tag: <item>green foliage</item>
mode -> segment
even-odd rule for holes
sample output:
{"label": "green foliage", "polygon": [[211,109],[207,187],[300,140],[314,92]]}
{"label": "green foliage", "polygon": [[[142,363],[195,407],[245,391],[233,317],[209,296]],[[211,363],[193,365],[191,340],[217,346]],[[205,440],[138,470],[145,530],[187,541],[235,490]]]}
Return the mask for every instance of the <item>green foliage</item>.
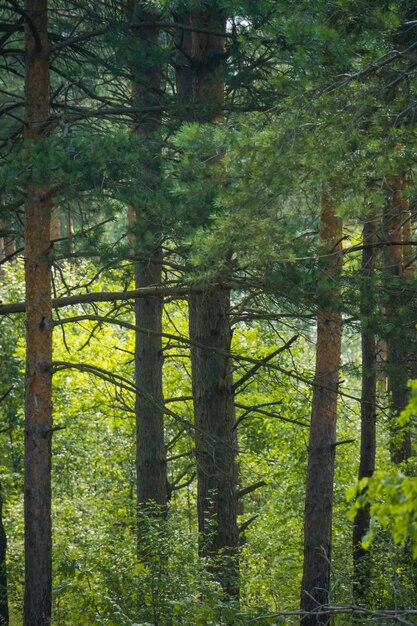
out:
{"label": "green foliage", "polygon": [[[417,481],[415,477],[407,476],[401,473],[388,472],[380,470],[370,478],[363,478],[357,488],[364,492],[356,499],[350,513],[351,520],[360,506],[370,505],[371,514],[374,519],[369,532],[363,539],[363,544],[367,549],[375,539],[379,528],[388,531],[392,536],[395,544],[404,546],[409,544],[414,558],[417,558],[417,509],[416,505]],[[354,490],[349,490],[348,497],[354,496]]]}
{"label": "green foliage", "polygon": [[[228,603],[197,555],[196,498],[191,371],[186,301],[169,299],[165,304],[163,348],[166,441],[171,499],[167,518],[161,529],[135,507],[134,332],[122,324],[133,324],[132,304],[75,305],[56,312],[54,338],[53,520],[54,524],[54,625],[59,626],[87,625],[142,626],[236,625],[290,623],[267,615],[298,606],[301,571],[305,480],[314,358],[317,283],[321,275],[318,235],[320,199],[324,185],[333,180],[339,213],[346,223],[346,248],[362,244],[358,224],[372,212],[380,212],[386,200],[386,181],[400,172],[415,173],[415,96],[414,9],[413,2],[226,0],[217,3],[227,15],[227,94],[224,120],[215,124],[180,123],[184,112],[176,109],[173,26],[163,27],[160,46],[143,46],[117,2],[52,2],[50,21],[51,46],[79,34],[81,38],[51,55],[51,120],[44,143],[22,150],[22,28],[6,41],[5,88],[0,93],[2,127],[0,185],[1,235],[12,230],[22,247],[23,209],[28,187],[44,184],[53,185],[55,206],[72,217],[74,232],[55,244],[52,254],[55,295],[133,289],[133,265],[127,234],[135,234],[137,257],[151,258],[156,242],[164,244],[164,285],[234,283],[232,314],[235,382],[296,333],[297,341],[238,388],[236,403],[241,488],[263,481],[265,485],[243,497],[239,523],[251,522],[245,532],[240,553],[242,604]],[[411,596],[416,573],[399,549],[407,545],[417,557],[416,481],[410,461],[407,475],[387,470],[387,426],[382,417],[377,425],[380,471],[348,493],[354,500],[350,520],[362,505],[370,504],[374,520],[365,542],[374,560],[370,602],[379,607],[398,605]],[[342,283],[345,342],[342,365],[336,473],[335,477],[333,570],[335,602],[351,602],[351,531],[344,494],[356,478],[359,452],[359,252],[356,248],[345,254]],[[12,625],[20,623],[23,583],[23,524],[22,520],[24,317],[0,317],[0,468],[5,504]],[[146,90],[145,70],[160,61],[164,66],[164,88],[150,98],[162,103],[161,128],[153,134],[141,134],[147,111],[132,111],[131,76]],[[15,268],[1,265],[0,298],[6,302],[23,299],[23,268],[20,260]],[[146,2],[165,25],[174,9],[202,9],[201,0]],[[363,326],[386,336],[407,319],[408,307],[400,304],[397,320],[382,320],[374,313]],[[399,419],[400,425],[412,424],[417,411],[417,387],[413,383],[410,405]],[[137,514],[146,528],[146,553],[137,558]],[[5,8],[0,39],[17,17],[11,8]],[[136,225],[127,227],[127,207],[137,210]],[[384,302],[382,279],[378,275],[373,289]],[[411,175],[407,198],[413,203],[416,185]],[[415,291],[414,276],[401,286]],[[96,28],[101,34],[81,39]]]}
{"label": "green foliage", "polygon": [[[348,500],[356,498],[349,512],[349,519],[353,520],[359,508],[369,506],[372,518],[369,532],[363,539],[364,548],[369,548],[383,529],[391,535],[395,545],[403,546],[409,546],[414,559],[417,559],[417,507],[416,503],[417,485],[417,479],[415,475],[415,463],[412,457],[407,464],[406,473],[389,470],[377,470],[371,478],[363,478],[358,485],[349,489],[346,496]],[[397,419],[399,426],[404,427],[410,424],[417,411],[417,381],[411,381],[410,386],[412,391],[408,405]]]}

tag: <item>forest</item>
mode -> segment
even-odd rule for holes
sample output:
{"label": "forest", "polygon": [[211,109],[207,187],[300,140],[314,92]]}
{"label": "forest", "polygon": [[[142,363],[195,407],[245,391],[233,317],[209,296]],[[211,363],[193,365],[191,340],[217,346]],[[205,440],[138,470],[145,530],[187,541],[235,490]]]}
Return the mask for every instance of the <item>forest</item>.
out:
{"label": "forest", "polygon": [[0,626],[336,626],[360,624],[417,625],[417,262],[417,187],[415,181],[417,137],[417,4],[411,0],[0,0]]}

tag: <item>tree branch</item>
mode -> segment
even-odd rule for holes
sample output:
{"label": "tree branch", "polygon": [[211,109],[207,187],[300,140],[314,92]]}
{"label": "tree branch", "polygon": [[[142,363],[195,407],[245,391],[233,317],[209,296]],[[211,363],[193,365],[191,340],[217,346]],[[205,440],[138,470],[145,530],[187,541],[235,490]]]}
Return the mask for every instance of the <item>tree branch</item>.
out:
{"label": "tree branch", "polygon": [[256,364],[243,376],[233,385],[233,390],[235,393],[237,388],[238,388],[253,376],[260,368],[271,360],[276,356],[282,352],[286,350],[298,339],[299,335],[294,335],[291,339],[282,346],[265,357]]}
{"label": "tree branch", "polygon": [[279,414],[272,412],[262,410],[262,407],[280,404],[283,402],[279,401],[277,402],[273,402],[252,406],[236,403],[235,402],[235,407],[245,409],[245,412],[236,420],[234,428],[235,429],[239,426],[242,421],[251,413],[257,413],[262,416],[298,425],[306,428],[310,428],[310,421],[303,422],[299,420],[295,419],[288,418]]}
{"label": "tree branch", "polygon": [[0,39],[0,49],[1,49],[13,33],[18,31],[21,30],[24,20],[23,15],[16,23],[11,25],[7,28],[5,33]]}
{"label": "tree branch", "polygon": [[[153,296],[157,297],[172,296],[179,298],[183,297],[185,299],[188,295],[201,293],[204,289],[195,287],[187,286],[189,287],[147,287],[134,290],[119,292],[92,292],[84,294],[54,298],[52,304],[54,309],[62,308],[67,306],[100,302],[108,302],[132,300],[139,298]],[[19,302],[0,305],[0,315],[7,315],[17,313],[21,313],[26,311],[26,302]]]}
{"label": "tree branch", "polygon": [[236,495],[236,496],[238,500],[258,489],[266,485],[267,483],[263,480],[261,480],[251,485],[239,490]]}
{"label": "tree branch", "polygon": [[0,402],[4,401],[13,389],[15,387],[12,385],[0,398]]}
{"label": "tree branch", "polygon": [[97,36],[104,34],[108,32],[109,28],[108,26],[92,31],[88,31],[76,36],[70,38],[66,38],[60,43],[50,47],[49,50],[49,56],[55,53],[68,46],[82,42],[90,39]]}
{"label": "tree branch", "polygon": [[31,31],[33,37],[35,41],[36,48],[38,51],[42,50],[42,45],[40,37],[38,31],[34,22],[31,17],[27,13],[27,12],[22,9],[17,1],[18,0],[8,0],[9,4],[11,4],[13,8],[18,14],[22,16],[28,25]]}
{"label": "tree branch", "polygon": [[247,520],[239,526],[238,531],[239,534],[243,533],[248,528],[250,524],[256,520],[259,516],[258,513]]}

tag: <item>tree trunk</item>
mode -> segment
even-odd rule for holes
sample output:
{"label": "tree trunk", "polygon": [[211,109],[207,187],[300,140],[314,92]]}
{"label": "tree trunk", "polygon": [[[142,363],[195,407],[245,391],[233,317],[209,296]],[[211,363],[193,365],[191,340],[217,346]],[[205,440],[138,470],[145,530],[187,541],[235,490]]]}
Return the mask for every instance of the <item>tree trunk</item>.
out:
{"label": "tree trunk", "polygon": [[[405,291],[409,294],[407,300],[407,311],[406,318],[408,322],[408,328],[409,342],[407,342],[408,350],[408,374],[410,379],[417,379],[417,335],[416,330],[417,326],[416,311],[415,280],[416,280],[415,267],[415,249],[414,245],[404,245],[402,257],[402,274],[404,281]],[[403,213],[402,236],[403,242],[413,242],[413,228],[414,216],[411,211],[409,201],[403,202]]]}
{"label": "tree trunk", "polygon": [[[340,287],[338,282],[341,266],[341,254],[342,224],[340,218],[335,216],[335,202],[329,191],[324,191],[322,198],[320,233],[323,256],[321,261],[322,271],[318,287],[319,303],[317,325],[316,363],[308,457],[304,527],[304,564],[301,597],[301,607],[303,611],[311,612],[329,604],[331,560],[333,489],[336,435],[337,397],[341,347]],[[329,616],[320,616],[310,613],[301,619],[303,626],[315,626],[329,623]]]}
{"label": "tree trunk", "polygon": [[189,300],[190,334],[192,341],[210,347],[205,349],[195,347],[191,348],[198,490],[198,523],[200,535],[199,554],[208,559],[208,568],[220,583],[226,595],[237,598],[239,593],[237,506],[236,488],[237,482],[235,414],[231,359],[214,350],[230,351],[231,333],[229,321],[230,298],[228,290],[212,290],[198,296],[191,296]]}
{"label": "tree trunk", "polygon": [[[209,347],[204,349],[191,345],[198,495],[199,554],[207,560],[207,568],[220,583],[226,597],[238,599],[239,595],[238,537],[237,516],[237,437],[235,427],[234,397],[231,359],[223,354],[230,352],[232,334],[229,321],[230,303],[230,291],[223,289],[207,289],[203,294],[189,296],[189,319],[190,339],[194,342]],[[225,15],[215,1],[189,16],[183,12],[176,15],[177,22],[194,26],[197,30],[191,32],[178,27],[175,40],[177,51],[176,61],[178,101],[185,106],[184,119],[193,119],[202,123],[211,123],[222,119],[225,83],[225,38],[216,34],[225,32]],[[223,355],[214,352],[209,348],[219,348]]]}
{"label": "tree trunk", "polygon": [[[7,538],[3,522],[3,503],[2,490],[0,485],[0,626],[8,626],[9,622],[8,597],[7,590],[7,566],[6,562]],[[0,279],[3,278],[1,271],[1,265],[0,268]]]}
{"label": "tree trunk", "polygon": [[[51,459],[52,413],[51,389],[52,383],[52,327],[50,246],[51,196],[48,185],[37,180],[29,190],[25,216],[25,274],[26,296],[26,369],[25,422],[25,471],[24,484],[25,506],[25,577],[24,626],[46,626],[50,624],[51,616]],[[41,142],[45,135],[49,114],[49,74],[47,28],[47,0],[27,0],[25,10],[29,20],[25,25],[25,140],[29,154],[32,144]]]}
{"label": "tree trunk", "polygon": [[6,562],[7,540],[6,534],[3,522],[3,498],[0,488],[0,626],[8,626],[9,622],[8,596],[7,589],[7,567]]}
{"label": "tree trunk", "polygon": [[392,463],[399,464],[411,457],[411,435],[409,426],[401,428],[396,419],[408,403],[409,395],[407,384],[409,376],[408,366],[410,359],[410,345],[416,344],[413,340],[415,332],[409,309],[409,296],[405,287],[404,264],[403,260],[404,250],[402,245],[403,239],[403,227],[408,215],[408,207],[404,197],[404,191],[406,184],[405,176],[398,176],[390,181],[387,185],[387,201],[384,208],[383,223],[383,237],[387,244],[384,248],[384,268],[386,328],[388,392],[390,397],[391,411],[391,437],[390,448]]}
{"label": "tree trunk", "polygon": [[226,28],[226,18],[223,10],[219,7],[219,3],[215,0],[210,5],[191,15],[191,24],[196,30],[192,31],[191,46],[191,66],[194,71],[193,80],[193,92],[194,116],[197,121],[204,123],[222,119],[225,89],[225,37],[211,33],[224,33]]}
{"label": "tree trunk", "polygon": [[[361,410],[361,447],[360,454],[359,479],[372,476],[375,469],[376,439],[376,385],[377,381],[376,360],[376,338],[373,325],[375,298],[374,290],[375,258],[375,251],[373,246],[376,240],[376,220],[374,215],[368,217],[364,224],[363,231],[363,241],[364,247],[362,256],[360,309],[361,319],[362,369]],[[370,555],[361,545],[361,540],[368,531],[370,522],[370,509],[367,505],[357,511],[354,522],[353,531],[353,539],[354,595],[359,603],[365,598],[369,590],[371,572]]]}
{"label": "tree trunk", "polygon": [[[137,395],[136,400],[137,472],[137,493],[138,505],[142,507],[152,503],[164,507],[167,502],[167,478],[163,415],[164,405],[162,386],[162,374],[163,356],[161,335],[153,334],[162,332],[162,319],[163,299],[159,297],[147,297],[135,300],[135,318],[137,326],[152,331],[152,334],[137,333],[136,338],[135,354]],[[160,284],[161,280],[161,265],[156,263],[138,263],[136,270],[136,288]],[[159,257],[162,262],[162,253]]]}
{"label": "tree trunk", "polygon": [[[151,333],[136,333],[135,356],[136,388],[136,444],[137,500],[140,511],[153,505],[164,508],[167,502],[167,473],[164,437],[164,403],[162,383],[163,354],[162,347],[162,327],[163,297],[154,296],[137,299],[135,303],[135,324]],[[133,133],[143,140],[143,145],[150,147],[142,157],[143,184],[154,192],[150,201],[144,193],[138,205],[130,209],[130,240],[135,259],[135,289],[160,285],[162,280],[162,253],[160,228],[152,215],[152,205],[155,201],[159,178],[160,126],[161,120],[159,111],[137,116]],[[133,69],[132,99],[135,106],[151,106],[160,102],[161,68],[159,58],[155,59],[159,44],[159,28],[150,26],[136,29],[139,42],[138,66]],[[157,17],[140,2],[135,2],[133,9],[133,23],[154,22]]]}
{"label": "tree trunk", "polygon": [[189,28],[175,28],[175,38],[174,42],[176,50],[175,59],[175,77],[178,103],[184,107],[180,109],[179,116],[180,120],[192,119],[193,115],[192,111],[194,98],[194,67],[192,67],[192,47],[193,35],[191,29],[191,15],[189,11],[182,10],[174,13],[174,22],[187,26]]}

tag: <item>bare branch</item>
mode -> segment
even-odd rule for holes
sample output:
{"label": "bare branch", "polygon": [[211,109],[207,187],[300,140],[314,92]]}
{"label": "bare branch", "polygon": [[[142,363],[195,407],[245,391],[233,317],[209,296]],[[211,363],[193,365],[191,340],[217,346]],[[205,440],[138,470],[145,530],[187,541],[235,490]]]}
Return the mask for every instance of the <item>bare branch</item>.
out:
{"label": "bare branch", "polygon": [[4,401],[11,392],[13,390],[14,386],[12,385],[0,398],[0,402]]}
{"label": "bare branch", "polygon": [[[72,305],[102,302],[108,302],[132,300],[139,298],[153,296],[157,297],[172,296],[185,299],[189,294],[197,294],[202,292],[202,288],[190,287],[150,287],[127,291],[119,292],[94,292],[65,297],[54,298],[52,305],[54,309]],[[0,305],[0,315],[7,315],[17,313],[21,313],[26,311],[26,302],[4,304]]]}
{"label": "bare branch", "polygon": [[269,361],[282,352],[290,348],[291,345],[298,339],[299,335],[295,335],[282,346],[271,353],[265,357],[256,364],[243,376],[239,380],[234,383],[233,388],[234,392],[238,388],[248,380],[253,377],[256,372],[264,365]]}
{"label": "bare branch", "polygon": [[49,55],[54,54],[64,48],[90,39],[108,32],[109,28],[108,26],[92,31],[88,31],[76,36],[70,38],[66,38],[60,43],[53,46],[49,48]]}
{"label": "bare branch", "polygon": [[11,4],[13,8],[18,14],[22,16],[28,25],[35,41],[36,47],[38,51],[42,50],[42,45],[40,37],[38,31],[34,22],[31,17],[27,13],[27,12],[22,9],[17,1],[18,0],[8,0],[9,4]]}
{"label": "bare branch", "polygon": [[240,525],[238,529],[239,534],[243,533],[248,528],[250,524],[256,520],[259,516],[258,514],[257,514],[253,516]]}
{"label": "bare branch", "polygon": [[258,489],[266,485],[267,483],[263,480],[261,480],[251,485],[239,490],[236,495],[236,496],[238,500]]}

